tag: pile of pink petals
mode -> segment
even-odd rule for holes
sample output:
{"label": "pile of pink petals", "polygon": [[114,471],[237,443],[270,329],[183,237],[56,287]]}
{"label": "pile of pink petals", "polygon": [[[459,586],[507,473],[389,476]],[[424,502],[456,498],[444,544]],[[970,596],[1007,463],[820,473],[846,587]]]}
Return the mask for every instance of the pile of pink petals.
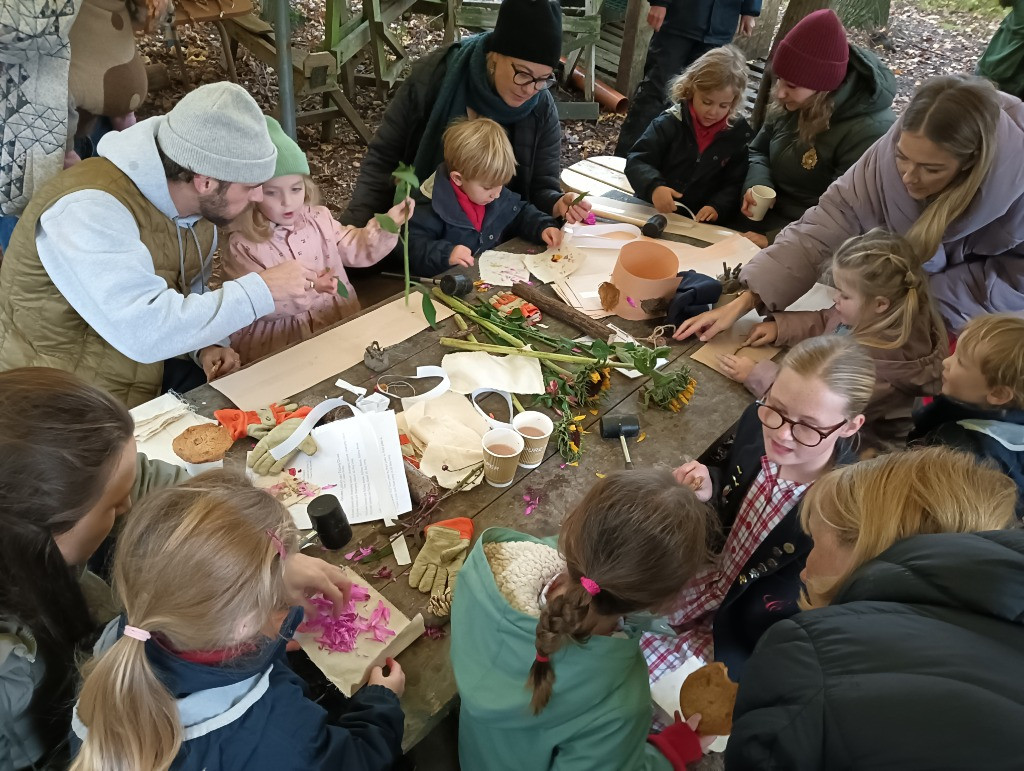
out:
{"label": "pile of pink petals", "polygon": [[378,642],[383,642],[396,633],[387,626],[390,620],[390,609],[380,600],[368,619],[356,612],[356,604],[369,599],[369,593],[365,587],[353,585],[350,591],[349,600],[345,609],[336,617],[332,615],[333,603],[319,594],[309,599],[317,610],[316,616],[305,620],[298,631],[309,633],[320,633],[316,640],[321,648],[336,652],[351,652],[356,646],[359,634],[366,634]]}

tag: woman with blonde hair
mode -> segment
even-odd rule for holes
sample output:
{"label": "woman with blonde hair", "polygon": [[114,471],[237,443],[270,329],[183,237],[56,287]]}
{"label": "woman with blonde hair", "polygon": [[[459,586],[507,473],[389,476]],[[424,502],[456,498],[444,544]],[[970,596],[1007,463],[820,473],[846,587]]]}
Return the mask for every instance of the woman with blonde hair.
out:
{"label": "woman with blonde hair", "polygon": [[1024,167],[1019,160],[1024,140],[1024,106],[1020,99],[997,92],[991,83],[979,78],[960,75],[935,77],[918,88],[900,121],[821,197],[820,202],[745,265],[740,276],[747,289],[732,302],[689,320],[674,333],[678,340],[695,333],[702,340],[710,339],[752,309],[784,310],[813,286],[824,264],[844,240],[879,226],[907,236],[929,276],[930,289],[948,329],[954,336],[972,318],[986,312],[1024,311]]}
{"label": "woman with blonde hair", "polygon": [[814,543],[802,576],[806,588],[801,607],[811,610],[778,624],[767,633],[750,661],[740,689],[726,759],[726,769],[1009,768],[1020,765],[1018,727],[1024,717],[1024,628],[1021,599],[1024,570],[1024,530],[1006,530],[1014,520],[1015,486],[1006,476],[966,454],[938,447],[889,455],[833,471],[821,479],[807,495],[800,522]]}

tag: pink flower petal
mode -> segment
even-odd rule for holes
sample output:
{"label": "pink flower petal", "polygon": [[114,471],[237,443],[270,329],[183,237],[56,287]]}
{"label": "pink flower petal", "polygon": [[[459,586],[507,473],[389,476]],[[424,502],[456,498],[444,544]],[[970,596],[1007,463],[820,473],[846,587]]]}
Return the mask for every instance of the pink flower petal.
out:
{"label": "pink flower petal", "polygon": [[626,298],[627,303],[632,307],[636,309],[637,305],[634,299],[628,296]]}

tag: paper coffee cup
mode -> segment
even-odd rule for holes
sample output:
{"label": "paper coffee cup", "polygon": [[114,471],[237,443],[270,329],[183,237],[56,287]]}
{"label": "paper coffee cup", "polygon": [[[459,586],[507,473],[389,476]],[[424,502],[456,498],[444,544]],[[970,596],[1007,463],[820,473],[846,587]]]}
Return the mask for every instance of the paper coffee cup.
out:
{"label": "paper coffee cup", "polygon": [[518,460],[519,467],[526,469],[536,468],[541,464],[554,427],[552,420],[546,414],[536,411],[524,411],[515,416],[512,422],[513,429],[521,436],[524,442],[524,448]]}
{"label": "paper coffee cup", "polygon": [[753,221],[761,221],[766,215],[768,210],[772,205],[776,198],[776,193],[772,188],[762,185],[756,185],[751,188],[751,193],[754,200],[754,204],[751,208],[751,212],[749,219]]}
{"label": "paper coffee cup", "polygon": [[495,428],[484,434],[482,441],[484,465],[484,475],[487,482],[494,487],[506,487],[511,485],[515,475],[519,457],[524,448],[524,440],[515,430],[508,428]]}

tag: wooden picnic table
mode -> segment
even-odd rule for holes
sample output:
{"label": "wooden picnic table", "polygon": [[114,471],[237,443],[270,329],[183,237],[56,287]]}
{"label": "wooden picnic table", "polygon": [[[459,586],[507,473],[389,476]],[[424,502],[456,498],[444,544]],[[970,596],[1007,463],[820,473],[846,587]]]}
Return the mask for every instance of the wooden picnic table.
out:
{"label": "wooden picnic table", "polygon": [[[460,492],[443,501],[432,521],[462,516],[474,519],[476,539],[487,527],[507,527],[543,537],[557,533],[564,516],[595,482],[598,475],[622,468],[623,462],[619,441],[602,441],[598,428],[599,415],[584,409],[586,434],[578,467],[565,465],[552,441],[543,463],[534,470],[518,469],[513,486],[499,490],[485,483],[471,490]],[[611,385],[598,406],[600,413],[638,413],[645,441],[629,443],[634,464],[676,467],[686,455],[697,457],[733,425],[751,398],[744,388],[687,357],[700,344],[671,342],[671,352],[666,369],[689,366],[698,383],[691,404],[676,414],[653,407],[644,411],[637,395],[646,378],[631,379],[614,373]],[[402,703],[406,716],[404,750],[416,745],[456,704],[456,688],[449,660],[449,638],[420,638],[398,657],[408,679]],[[292,397],[291,401],[311,406],[343,392],[333,384],[338,377],[372,390],[380,374],[412,376],[417,366],[437,365],[449,350],[439,345],[439,338],[456,334],[455,318],[449,318],[388,349],[390,366],[386,373],[376,373],[359,363]],[[407,584],[408,566],[399,568],[391,555],[369,565],[345,562],[342,554],[358,546],[382,547],[389,543],[381,522],[353,526],[354,536],[349,546],[335,553],[314,547],[307,551],[335,564],[347,564],[410,618],[425,610],[428,597]],[[205,385],[184,395],[200,414],[211,418],[214,410],[235,406],[211,386]],[[651,333],[651,323],[610,319],[622,329],[642,339]],[[577,337],[579,332],[550,317],[544,317],[550,334]],[[238,442],[229,453],[227,466],[242,467],[248,443]],[[540,496],[540,503],[530,516],[524,515],[524,495]],[[383,564],[394,572],[391,581],[372,577]],[[391,298],[361,312],[366,315],[395,298]],[[516,245],[505,244],[502,248],[515,251]],[[529,397],[523,397],[524,406],[529,407]]]}

